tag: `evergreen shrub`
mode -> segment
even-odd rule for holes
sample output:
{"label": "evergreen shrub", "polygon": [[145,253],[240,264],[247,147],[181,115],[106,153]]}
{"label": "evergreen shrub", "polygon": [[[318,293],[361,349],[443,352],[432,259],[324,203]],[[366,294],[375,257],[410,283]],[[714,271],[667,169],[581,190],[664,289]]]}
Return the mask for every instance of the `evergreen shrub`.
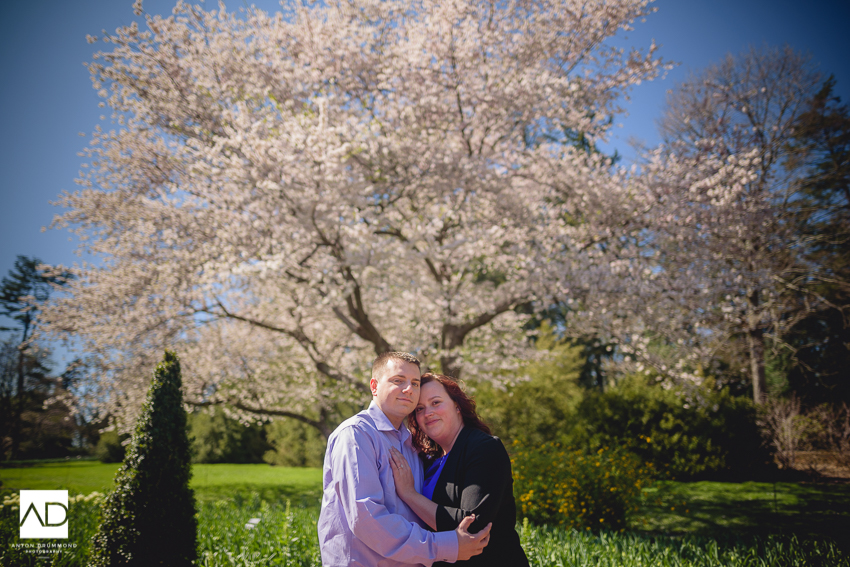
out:
{"label": "evergreen shrub", "polygon": [[175,567],[190,566],[197,557],[197,526],[194,494],[189,487],[190,472],[190,448],[187,432],[186,413],[183,408],[179,360],[175,354],[167,351],[163,361],[157,367],[124,461],[116,474],[114,491],[108,496],[102,509],[100,525],[93,541],[90,565],[99,567],[116,566],[136,566],[143,567],[166,565]]}
{"label": "evergreen shrub", "polygon": [[605,447],[590,453],[579,450],[567,450],[555,442],[537,446],[527,446],[517,441],[512,444],[511,460],[514,483],[514,492],[520,517],[538,525],[551,525],[584,530],[624,530],[631,514],[637,513],[643,488],[651,485],[654,471],[651,466],[642,464],[638,457],[621,448],[609,449]]}

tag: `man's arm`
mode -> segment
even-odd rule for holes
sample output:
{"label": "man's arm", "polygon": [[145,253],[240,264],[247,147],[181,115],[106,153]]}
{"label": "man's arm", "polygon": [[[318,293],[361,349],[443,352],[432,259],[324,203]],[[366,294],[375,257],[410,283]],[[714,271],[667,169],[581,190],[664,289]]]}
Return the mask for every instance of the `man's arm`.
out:
{"label": "man's arm", "polygon": [[338,433],[331,451],[333,487],[345,513],[344,520],[355,537],[379,555],[397,562],[430,565],[435,561],[457,561],[459,549],[459,539],[455,533],[433,533],[410,521],[402,515],[390,512],[386,506],[385,487],[381,484],[377,459],[377,450],[370,436],[356,427],[348,427]]}

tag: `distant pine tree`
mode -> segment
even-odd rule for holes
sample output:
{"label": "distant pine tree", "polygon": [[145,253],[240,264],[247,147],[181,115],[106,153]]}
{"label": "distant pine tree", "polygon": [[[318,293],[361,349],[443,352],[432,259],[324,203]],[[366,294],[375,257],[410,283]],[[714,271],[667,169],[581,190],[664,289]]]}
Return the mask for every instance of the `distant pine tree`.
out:
{"label": "distant pine tree", "polygon": [[158,365],[125,459],[115,478],[115,489],[108,497],[102,509],[100,526],[94,539],[90,566],[190,566],[197,557],[197,527],[194,495],[189,486],[190,472],[190,446],[187,434],[187,419],[182,403],[181,376],[178,357],[167,350],[163,362]]}

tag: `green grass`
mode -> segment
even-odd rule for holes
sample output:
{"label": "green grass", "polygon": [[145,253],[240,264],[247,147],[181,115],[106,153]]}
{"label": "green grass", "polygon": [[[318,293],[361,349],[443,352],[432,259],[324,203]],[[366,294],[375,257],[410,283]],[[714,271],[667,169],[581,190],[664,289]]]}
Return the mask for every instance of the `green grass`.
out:
{"label": "green grass", "polygon": [[[296,565],[300,567],[317,566],[321,564],[316,527],[320,506],[300,507],[291,505],[289,501],[266,501],[255,492],[246,497],[241,496],[234,500],[207,501],[199,505],[199,564],[204,566],[233,565]],[[260,520],[253,529],[247,529],[246,524],[253,518]]]}
{"label": "green grass", "polygon": [[[534,567],[595,565],[599,566],[739,567],[850,566],[850,555],[822,536],[833,537],[840,543],[850,531],[850,486],[777,483],[775,501],[771,483],[662,482],[645,496],[644,505],[632,530],[625,533],[587,533],[526,525],[521,528],[522,544]],[[320,564],[315,527],[318,517],[321,471],[260,465],[194,465],[192,485],[198,497],[200,566],[316,566]],[[109,491],[117,467],[84,460],[0,469],[1,492],[9,494],[21,489],[67,489],[73,494]],[[79,547],[42,560],[16,549],[18,512],[7,507],[0,511],[0,565],[70,567],[85,564],[89,542],[96,528],[99,507],[96,502],[77,502],[71,506],[70,541]],[[244,526],[253,517],[261,520],[253,530]]]}
{"label": "green grass", "polygon": [[[850,567],[850,559],[833,545],[819,541],[806,541],[786,536],[709,538],[689,535],[679,537],[659,536],[637,533],[582,533],[571,530],[524,525],[519,528],[523,547],[533,567],[569,566],[626,567]],[[315,528],[318,517],[318,507],[297,507],[281,501],[268,502],[255,493],[234,492],[230,499],[200,503],[198,508],[199,530],[199,566],[257,567],[261,566],[318,567],[320,560]],[[10,567],[37,566],[69,567],[84,565],[89,551],[90,540],[97,527],[98,502],[79,502],[72,505],[73,519],[69,541],[77,544],[77,548],[41,558],[16,548],[18,511],[6,508],[0,511],[0,564]],[[245,526],[253,517],[260,520],[252,530]]]}
{"label": "green grass", "polygon": [[[318,505],[321,494],[321,470],[317,468],[299,468],[275,467],[265,464],[198,464],[192,466],[192,479],[190,485],[194,490],[199,501],[218,500],[239,493],[255,492],[268,501],[278,500],[283,501],[290,500],[307,503],[313,501]],[[0,468],[0,491],[5,493],[18,491],[22,489],[41,490],[51,489],[68,490],[70,494],[88,494],[94,491],[105,492],[112,489],[114,476],[120,464],[103,464],[96,461],[73,461],[51,462],[15,468]]]}
{"label": "green grass", "polygon": [[718,567],[850,567],[850,558],[831,543],[815,540],[801,540],[793,536],[759,536],[744,538],[732,536],[713,538],[690,535],[676,537],[651,535],[637,532],[621,533],[605,532],[598,534],[556,528],[523,526],[520,530],[522,545],[533,567]]}
{"label": "green grass", "polygon": [[273,467],[267,464],[245,464],[239,465],[227,464],[192,465],[192,479],[190,485],[195,491],[199,501],[213,501],[229,498],[236,494],[257,493],[261,499],[271,502],[283,502],[290,500],[299,506],[319,508],[321,497],[321,468],[309,468]]}
{"label": "green grass", "polygon": [[794,534],[805,537],[820,536],[830,537],[841,544],[846,544],[850,533],[850,484],[763,483],[751,482],[738,483],[708,482],[681,483],[668,481],[658,483],[657,488],[646,491],[640,514],[634,519],[633,527],[639,530],[657,533],[720,536],[736,534]]}
{"label": "green grass", "polygon": [[0,469],[0,488],[4,491],[17,491],[22,489],[37,490],[68,490],[73,494],[87,494],[94,491],[102,492],[110,488],[119,464],[102,464],[97,461],[70,460],[57,462],[35,463],[24,466],[12,468],[5,467]]}

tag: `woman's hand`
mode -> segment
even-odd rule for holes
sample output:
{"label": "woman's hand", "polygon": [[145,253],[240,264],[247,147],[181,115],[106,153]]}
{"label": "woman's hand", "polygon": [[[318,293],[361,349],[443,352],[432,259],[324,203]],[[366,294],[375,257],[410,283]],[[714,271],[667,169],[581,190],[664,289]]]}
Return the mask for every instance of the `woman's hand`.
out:
{"label": "woman's hand", "polygon": [[[398,450],[391,448],[390,453],[390,463],[398,495],[417,516],[429,525],[432,529],[436,530],[436,519],[437,505],[429,499],[416,492],[413,475],[408,462]],[[458,533],[459,542],[466,541],[461,539],[462,534]]]}
{"label": "woman's hand", "polygon": [[398,495],[405,501],[413,494],[416,494],[413,475],[410,467],[407,461],[401,453],[396,448],[391,448],[390,456],[392,465],[391,467]]}

